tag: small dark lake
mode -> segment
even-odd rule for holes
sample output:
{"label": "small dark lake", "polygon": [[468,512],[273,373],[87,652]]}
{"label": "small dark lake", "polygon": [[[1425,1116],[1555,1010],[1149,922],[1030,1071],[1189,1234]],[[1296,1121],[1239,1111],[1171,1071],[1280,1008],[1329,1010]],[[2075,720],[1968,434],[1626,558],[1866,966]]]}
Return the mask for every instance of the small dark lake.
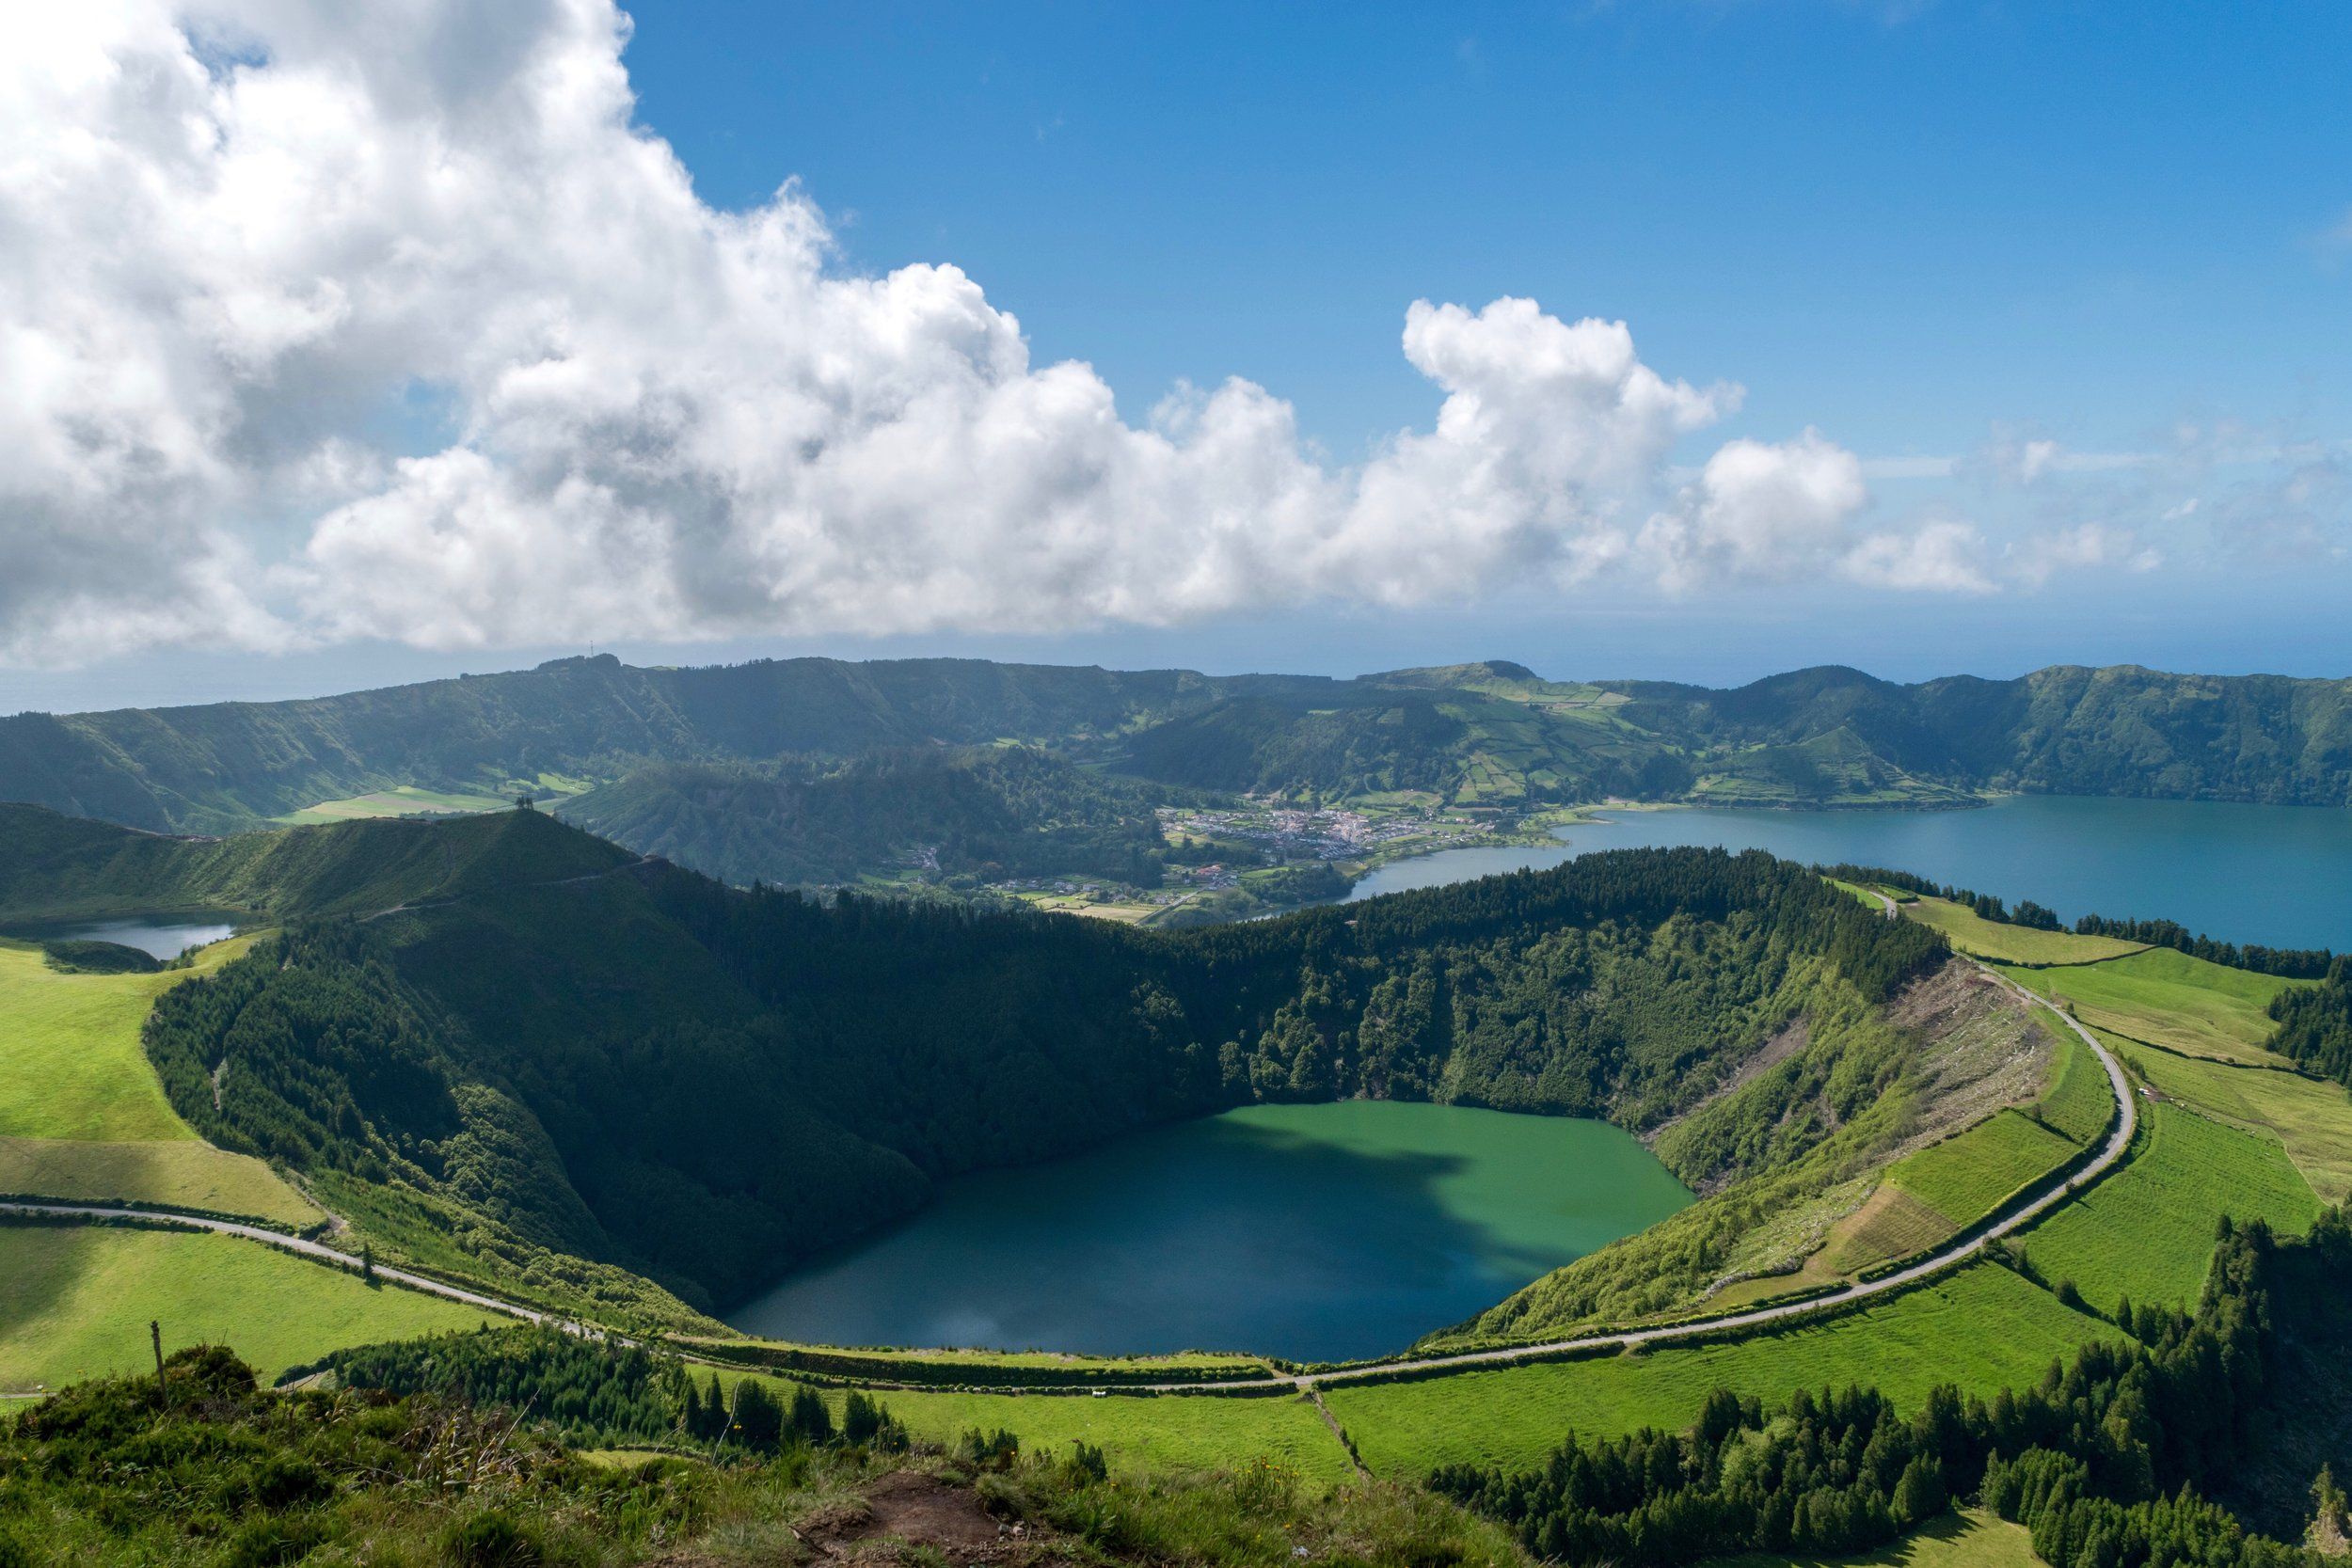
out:
{"label": "small dark lake", "polygon": [[2111,916],[2168,918],[2222,940],[2279,946],[2352,948],[2352,809],[2027,795],[1968,810],[1813,812],[1687,808],[1602,814],[1609,820],[1569,825],[1562,847],[1452,850],[1391,863],[1358,883],[1353,899],[1562,862],[1591,850],[1643,846],[1710,846],[1760,849],[1805,863],[1849,862],[1890,867],[2014,900],[2035,898],[2069,920],[2092,911]]}
{"label": "small dark lake", "polygon": [[234,926],[215,920],[188,921],[152,918],[125,918],[42,931],[42,941],[81,940],[109,942],[145,952],[157,959],[167,960],[192,949],[233,936]]}
{"label": "small dark lake", "polygon": [[764,1297],[729,1315],[736,1327],[763,1335],[826,1343],[1046,1349],[1107,1354],[1222,1348],[1319,1360],[1377,1355],[1470,1316],[1553,1268],[1660,1220],[1692,1201],[1690,1193],[1631,1136],[1607,1123],[1422,1104],[1350,1101],[1332,1104],[1256,1106],[1146,1132],[1049,1164],[959,1179],[910,1221],[797,1273]]}

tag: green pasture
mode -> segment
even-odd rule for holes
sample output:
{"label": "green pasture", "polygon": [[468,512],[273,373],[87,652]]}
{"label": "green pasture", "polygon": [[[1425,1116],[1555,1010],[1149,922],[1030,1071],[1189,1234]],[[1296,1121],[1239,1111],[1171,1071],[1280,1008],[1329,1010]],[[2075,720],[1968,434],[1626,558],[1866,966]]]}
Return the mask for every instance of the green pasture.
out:
{"label": "green pasture", "polygon": [[2140,1046],[2103,1033],[2102,1037],[2158,1094],[2219,1121],[2273,1133],[2283,1143],[2288,1157],[2324,1203],[2340,1203],[2352,1196],[2352,1098],[2342,1085],[2283,1070],[2229,1065]]}
{"label": "green pasture", "polygon": [[437,791],[405,785],[336,800],[323,801],[273,819],[284,824],[306,825],[418,814],[461,815],[512,808],[514,800],[479,793]]}
{"label": "green pasture", "polygon": [[1907,1156],[1888,1169],[1885,1182],[1906,1193],[1960,1228],[1984,1217],[2007,1197],[2080,1152],[2077,1145],[2014,1109],[2005,1109],[1962,1132]]}
{"label": "green pasture", "polygon": [[2265,1010],[2273,997],[2295,982],[2216,964],[2167,948],[2153,948],[2094,965],[2054,971],[2010,970],[2010,977],[2045,997],[2068,1006],[2083,1022],[2102,1029],[2191,1054],[2239,1062],[2278,1065],[2281,1060],[2264,1047],[2276,1028]]}
{"label": "green pasture", "polygon": [[1979,1509],[1965,1509],[1942,1514],[1892,1544],[1868,1552],[1839,1558],[1770,1556],[1753,1554],[1720,1560],[1714,1568],[2042,1568],[2033,1552],[2027,1529]]}
{"label": "green pasture", "polygon": [[326,1216],[261,1160],[223,1150],[195,1138],[120,1142],[0,1137],[0,1194],[33,1196],[74,1201],[123,1200],[250,1217],[300,1228],[318,1223]]}
{"label": "green pasture", "polygon": [[41,952],[31,944],[0,938],[0,1137],[127,1141],[194,1138],[194,1133],[173,1113],[141,1047],[141,1028],[156,996],[185,979],[215,971],[247,949],[250,938],[235,938],[202,950],[190,969],[119,974],[63,974],[49,968]]}
{"label": "green pasture", "polygon": [[1534,1466],[1570,1431],[1587,1436],[1619,1435],[1645,1427],[1680,1428],[1693,1419],[1708,1393],[1721,1386],[1776,1402],[1802,1387],[1877,1386],[1902,1406],[1914,1405],[1939,1382],[1984,1394],[2037,1381],[2051,1363],[2090,1339],[2117,1337],[2112,1327],[2058,1303],[2053,1296],[2004,1268],[1981,1261],[1870,1307],[1736,1341],[1585,1360],[1470,1370],[1416,1381],[1376,1385],[1330,1384],[1324,1398],[1376,1476],[1412,1480],[1447,1462]]}
{"label": "green pasture", "polygon": [[2140,951],[2143,944],[2115,939],[2041,930],[1985,920],[1963,905],[1934,897],[1922,897],[1900,906],[1903,914],[1941,930],[1956,950],[1985,958],[2029,965],[2069,965],[2104,960]]}
{"label": "green pasture", "polygon": [[2126,1163],[2019,1239],[2040,1274],[2051,1282],[2071,1279],[2092,1307],[2110,1313],[2122,1300],[2193,1307],[2212,1259],[2217,1224],[2224,1213],[2238,1221],[2262,1219],[2282,1232],[2301,1233],[2314,1221],[2320,1204],[2276,1140],[2222,1125],[2171,1103],[2145,1105],[2142,1132]]}
{"label": "green pasture", "polygon": [[350,1275],[249,1241],[197,1232],[128,1227],[0,1225],[0,1392],[24,1393],[81,1379],[152,1368],[150,1320],[161,1323],[166,1352],[197,1343],[228,1344],[267,1376],[337,1348],[477,1326],[485,1313],[389,1285],[371,1288]]}

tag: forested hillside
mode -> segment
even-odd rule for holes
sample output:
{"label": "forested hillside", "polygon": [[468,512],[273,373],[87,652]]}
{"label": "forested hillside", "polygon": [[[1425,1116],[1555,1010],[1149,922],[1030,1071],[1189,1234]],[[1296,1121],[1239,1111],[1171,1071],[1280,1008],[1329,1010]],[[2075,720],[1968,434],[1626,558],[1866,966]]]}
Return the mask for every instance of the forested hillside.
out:
{"label": "forested hillside", "polygon": [[732,883],[836,884],[879,868],[920,866],[963,881],[1080,873],[1157,886],[1165,846],[1154,806],[1182,794],[1083,768],[1047,752],[1018,747],[889,749],[844,760],[794,757],[768,765],[660,764],[555,808],[563,819],[641,851],[662,856]]}
{"label": "forested hillside", "polygon": [[[2134,667],[2047,669],[2011,681],[1955,676],[1905,687],[1836,667],[1795,672],[1728,690],[1644,681],[1555,682],[1502,661],[1336,679],[1003,665],[972,660],[787,660],[701,669],[637,669],[605,656],[487,675],[309,700],[0,720],[0,796],[159,832],[218,832],[247,829],[310,807],[403,786],[457,793],[552,792],[622,781],[646,768],[755,765],[786,779],[813,758],[845,759],[893,749],[1025,743],[1163,784],[1325,798],[1416,789],[1465,805],[1626,798],[1830,805],[1958,803],[1980,789],[2340,804],[2352,803],[2352,681],[2169,674]],[[731,804],[771,827],[682,829],[676,777],[660,773],[598,809],[607,827],[712,840],[716,859],[829,863],[845,840],[777,838],[774,827],[802,809],[747,785]]]}
{"label": "forested hillside", "polygon": [[[1162,933],[1036,916],[733,889],[658,863],[639,863],[534,812],[463,823],[327,831],[372,848],[385,831],[498,838],[505,864],[568,870],[583,858],[617,870],[478,883],[369,922],[298,923],[215,977],[174,989],[151,1016],[148,1048],[177,1110],[215,1143],[283,1160],[336,1194],[359,1183],[365,1203],[412,1205],[405,1224],[641,1270],[699,1305],[736,1300],[807,1252],[918,1204],[941,1175],[1045,1157],[1140,1125],[1259,1100],[1374,1095],[1604,1117],[1641,1130],[1693,1107],[1800,1013],[1867,1007],[1943,959],[1941,941],[1920,926],[1882,920],[1806,872],[1762,855],[1661,849],[1590,856],[1564,867],[1251,924]],[[1726,1135],[1677,1141],[1684,1180],[1709,1183],[1799,1156],[1836,1124],[1794,1101],[1763,1117],[1776,1137],[1731,1136],[1752,1093],[1790,1096],[1792,1080],[1772,1074],[1709,1106]]]}

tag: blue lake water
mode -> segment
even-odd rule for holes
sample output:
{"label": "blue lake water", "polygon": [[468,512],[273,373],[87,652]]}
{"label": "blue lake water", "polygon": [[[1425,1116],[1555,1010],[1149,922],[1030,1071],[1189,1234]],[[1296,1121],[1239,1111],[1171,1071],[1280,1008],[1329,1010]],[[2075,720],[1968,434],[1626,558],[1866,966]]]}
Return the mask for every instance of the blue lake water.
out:
{"label": "blue lake water", "polygon": [[1692,1196],[1633,1136],[1605,1122],[1418,1103],[1359,1101],[1310,1105],[1260,1105],[1147,1132],[1047,1164],[959,1178],[910,1220],[806,1267],[727,1319],[751,1333],[818,1342],[1141,1353],[1199,1349],[1248,1350],[1309,1360],[1378,1355],[1476,1313],[1552,1269],[1670,1215]]}
{"label": "blue lake water", "polygon": [[130,918],[98,922],[42,933],[47,940],[84,940],[108,942],[143,951],[159,960],[167,960],[192,949],[221,941],[234,934],[234,926],[217,921],[176,921],[150,918]]}
{"label": "blue lake water", "polygon": [[2037,796],[2013,798],[1966,811],[1804,812],[1692,808],[1622,813],[1562,829],[1563,846],[1454,850],[1391,863],[1359,881],[1350,898],[1446,883],[1515,869],[1553,865],[1594,849],[1652,846],[1754,847],[1805,863],[1848,862],[1898,869],[2014,900],[2034,898],[2071,921],[2084,913],[2171,919],[2218,939],[2280,946],[2352,949],[2352,809]]}

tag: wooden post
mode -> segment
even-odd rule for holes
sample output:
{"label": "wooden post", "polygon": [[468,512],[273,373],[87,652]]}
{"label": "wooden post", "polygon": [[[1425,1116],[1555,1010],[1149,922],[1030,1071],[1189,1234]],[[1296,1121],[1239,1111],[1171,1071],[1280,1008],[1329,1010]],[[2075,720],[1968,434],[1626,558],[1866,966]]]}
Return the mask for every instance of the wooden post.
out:
{"label": "wooden post", "polygon": [[159,1320],[151,1320],[151,1337],[157,1372],[159,1401],[167,1407],[168,1403],[168,1392],[165,1375],[164,1353],[162,1349]]}

